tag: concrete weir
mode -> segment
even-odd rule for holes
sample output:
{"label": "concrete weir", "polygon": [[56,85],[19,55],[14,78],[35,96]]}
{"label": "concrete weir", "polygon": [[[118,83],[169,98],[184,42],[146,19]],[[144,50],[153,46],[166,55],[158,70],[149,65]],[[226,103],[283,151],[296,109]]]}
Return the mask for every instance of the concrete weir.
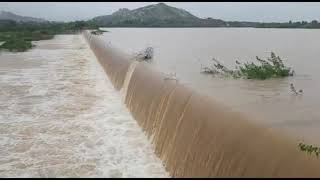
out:
{"label": "concrete weir", "polygon": [[307,155],[299,150],[297,143],[284,135],[273,131],[255,123],[249,117],[237,112],[233,112],[223,105],[217,103],[212,99],[196,92],[175,81],[166,79],[164,75],[158,72],[145,62],[138,63],[123,55],[118,51],[106,46],[103,41],[86,30],[84,35],[92,50],[111,81],[116,90],[120,90],[125,99],[125,103],[132,115],[153,143],[155,152],[165,165],[166,169],[172,177],[320,177],[320,163],[316,158]]}

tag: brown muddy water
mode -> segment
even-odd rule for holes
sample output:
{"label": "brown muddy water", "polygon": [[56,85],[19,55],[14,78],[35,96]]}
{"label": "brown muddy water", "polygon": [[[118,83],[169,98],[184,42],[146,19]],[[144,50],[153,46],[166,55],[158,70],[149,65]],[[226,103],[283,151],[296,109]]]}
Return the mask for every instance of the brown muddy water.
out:
{"label": "brown muddy water", "polygon": [[[296,139],[297,143],[301,141],[320,145],[319,139],[320,135],[320,110],[320,100],[319,96],[320,88],[319,62],[320,50],[318,43],[320,39],[320,30],[294,29],[265,29],[243,28],[107,28],[109,32],[105,33],[102,37],[107,45],[114,47],[132,56],[149,46],[154,47],[155,54],[152,66],[167,74],[175,74],[181,83],[209,96],[236,111],[243,112],[267,127],[285,132]],[[269,57],[272,50],[283,59],[285,64],[293,68],[296,76],[280,79],[273,79],[261,81],[256,80],[232,79],[220,78],[200,73],[202,66],[210,65],[211,59],[214,57],[229,67],[234,69],[235,59],[242,62],[249,61],[254,61],[256,56],[264,58]],[[290,83],[294,84],[297,89],[303,89],[304,93],[300,95],[293,95],[290,90]]]}
{"label": "brown muddy water", "polygon": [[156,153],[164,163],[166,169],[172,177],[319,177],[319,160],[301,152],[297,147],[297,142],[286,134],[257,124],[252,117],[235,111],[212,98],[172,79],[147,62],[139,62],[110,46],[106,46],[105,41],[98,36],[91,35],[87,30],[84,35],[92,50],[115,88],[120,91],[124,98],[126,106],[139,125],[152,141]]}
{"label": "brown muddy water", "polygon": [[92,52],[81,35],[60,35],[51,40],[33,42],[38,46],[30,51],[19,53],[1,52],[0,57],[0,177],[169,177],[161,161],[157,158],[151,145],[146,136],[125,107],[118,92],[114,89]]}

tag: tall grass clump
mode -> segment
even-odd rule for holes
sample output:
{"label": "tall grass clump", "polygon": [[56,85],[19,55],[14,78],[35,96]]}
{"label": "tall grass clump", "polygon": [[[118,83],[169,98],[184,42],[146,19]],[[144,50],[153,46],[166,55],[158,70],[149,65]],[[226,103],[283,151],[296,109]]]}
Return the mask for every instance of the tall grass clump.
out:
{"label": "tall grass clump", "polygon": [[266,60],[260,59],[257,55],[256,60],[261,64],[249,63],[244,63],[241,67],[241,64],[239,64],[240,72],[242,75],[249,79],[266,79],[274,77],[284,77],[291,76],[294,74],[291,72],[291,68],[285,66],[283,63],[282,59],[278,56],[275,55],[275,53],[271,52],[271,57]]}
{"label": "tall grass clump", "polygon": [[258,64],[257,64],[253,62],[249,63],[250,62],[243,63],[243,64],[237,61],[236,62],[236,68],[235,70],[231,70],[227,68],[221,63],[215,59],[212,60],[215,62],[214,66],[210,67],[205,67],[202,72],[212,74],[218,74],[222,75],[231,76],[235,78],[239,78],[241,77],[249,79],[258,79],[262,80],[272,78],[283,77],[292,76],[293,72],[290,67],[286,67],[280,57],[275,55],[275,53],[271,52],[271,56],[265,60],[260,58],[256,55],[256,61],[258,61]]}
{"label": "tall grass clump", "polygon": [[317,147],[312,145],[308,145],[303,143],[299,143],[299,145],[298,145],[301,151],[306,152],[310,155],[313,154],[315,154],[317,158],[319,157],[320,153],[320,147]]}

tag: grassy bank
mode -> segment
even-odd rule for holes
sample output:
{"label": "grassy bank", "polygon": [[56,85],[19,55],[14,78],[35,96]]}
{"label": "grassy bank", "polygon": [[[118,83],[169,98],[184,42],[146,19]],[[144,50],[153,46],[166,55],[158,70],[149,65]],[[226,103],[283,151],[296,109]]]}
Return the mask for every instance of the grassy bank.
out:
{"label": "grassy bank", "polygon": [[0,41],[5,42],[0,46],[0,50],[7,50],[13,52],[22,52],[32,48],[33,46],[32,41],[36,41],[52,39],[55,35],[60,34],[74,34],[79,32],[84,29],[97,29],[97,26],[80,21],[65,23],[48,22],[44,23],[20,23],[8,20],[0,20]]}
{"label": "grassy bank", "polygon": [[5,32],[1,33],[0,37],[0,41],[4,41],[4,42],[0,47],[0,49],[3,49],[8,50],[14,52],[22,52],[34,47],[31,41],[35,41],[51,39],[54,37],[54,33],[46,31],[13,31],[9,32]]}

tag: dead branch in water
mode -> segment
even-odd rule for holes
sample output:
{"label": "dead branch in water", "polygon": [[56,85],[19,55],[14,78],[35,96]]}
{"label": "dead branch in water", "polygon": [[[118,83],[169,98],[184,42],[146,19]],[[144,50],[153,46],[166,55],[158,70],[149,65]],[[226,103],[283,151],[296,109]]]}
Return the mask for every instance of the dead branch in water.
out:
{"label": "dead branch in water", "polygon": [[105,32],[109,32],[107,31],[98,29],[98,30],[91,31],[91,34],[96,35],[101,35]]}
{"label": "dead branch in water", "polygon": [[153,59],[154,53],[154,48],[152,47],[147,47],[146,49],[138,53],[135,57],[136,60],[139,61],[144,61],[149,62]]}
{"label": "dead branch in water", "polygon": [[297,92],[292,82],[290,85],[291,92],[292,91],[294,94],[299,95],[297,94],[302,94],[303,92],[303,90],[301,89],[298,91]]}
{"label": "dead branch in water", "polygon": [[167,74],[165,78],[163,79],[166,80],[173,80],[178,81],[177,76],[176,78],[176,73],[172,73],[174,74]]}
{"label": "dead branch in water", "polygon": [[202,64],[201,67],[202,71],[201,72],[203,73],[217,75],[229,76],[238,77],[239,75],[238,76],[238,71],[234,70],[231,70],[224,65],[216,59],[214,58],[210,59],[215,62],[214,63],[213,66],[209,67],[202,67]]}

